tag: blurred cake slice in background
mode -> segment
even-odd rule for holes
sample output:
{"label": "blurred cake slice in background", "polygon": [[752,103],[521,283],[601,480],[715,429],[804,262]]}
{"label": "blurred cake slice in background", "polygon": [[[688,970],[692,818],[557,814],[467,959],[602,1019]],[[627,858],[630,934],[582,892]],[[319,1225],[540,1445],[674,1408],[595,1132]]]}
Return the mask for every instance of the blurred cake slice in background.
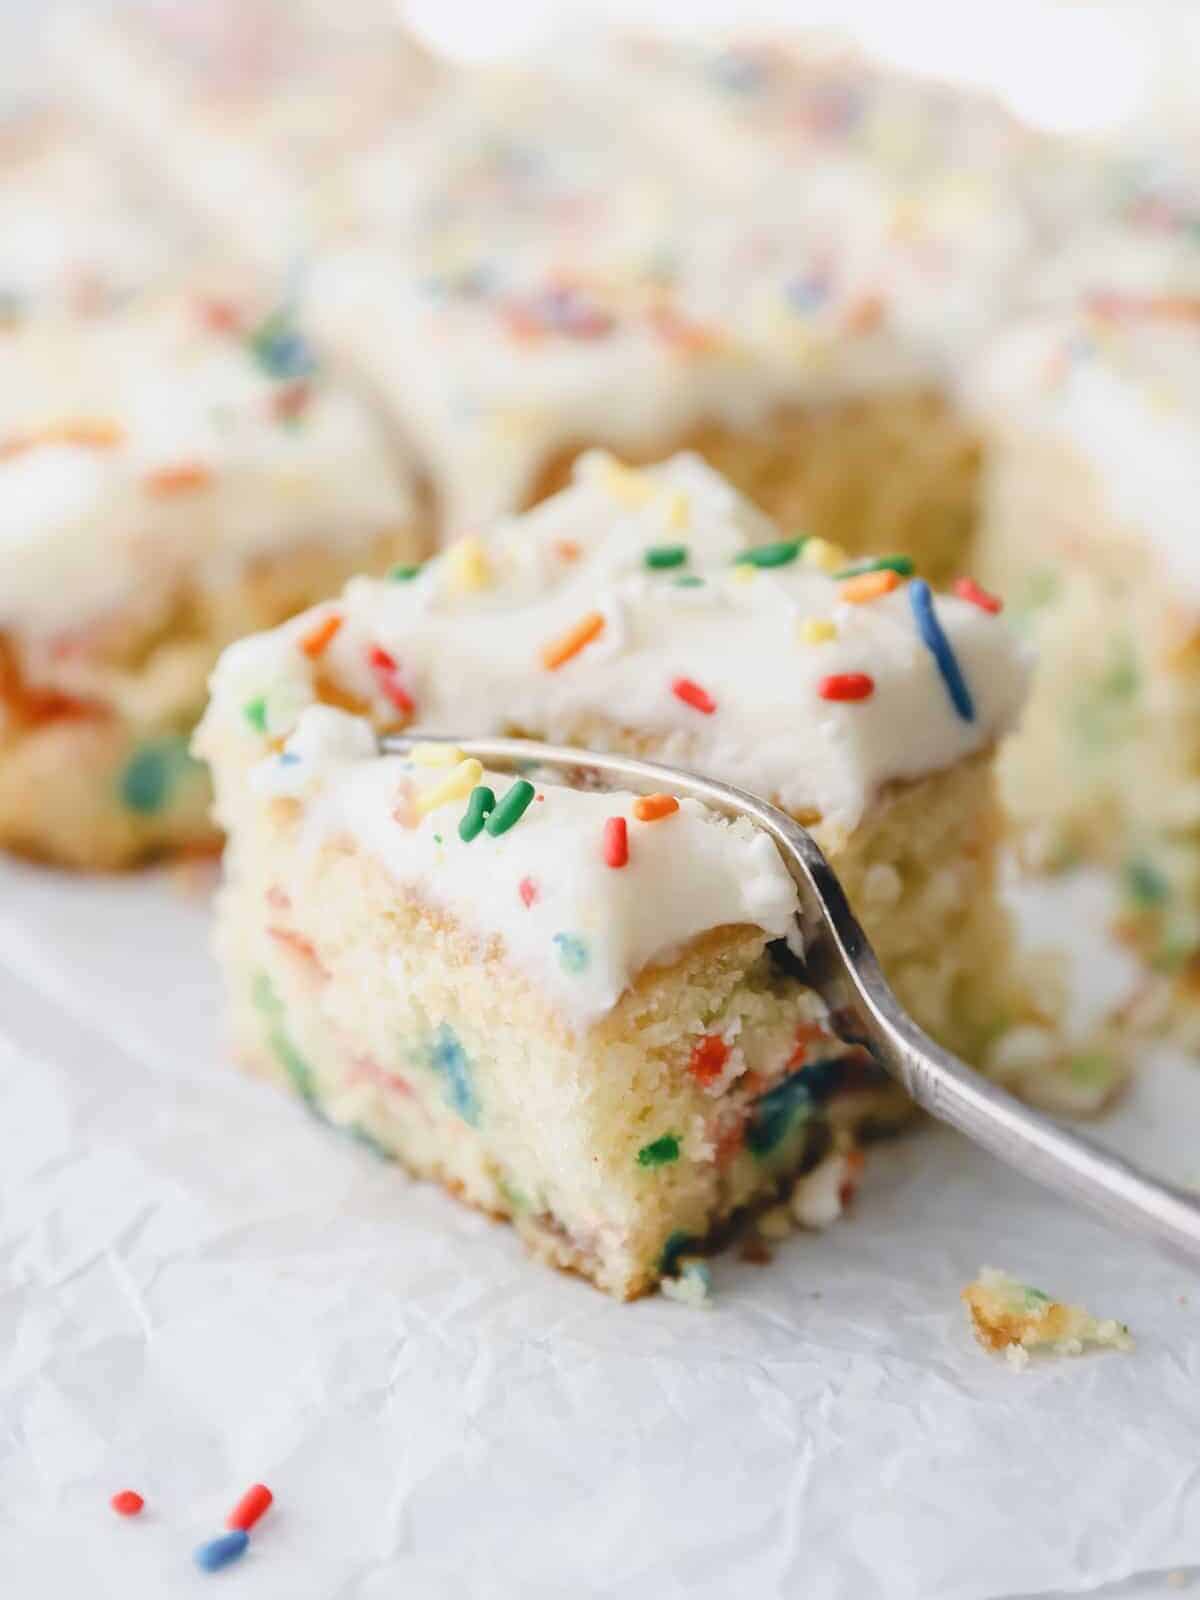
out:
{"label": "blurred cake slice in background", "polygon": [[56,68],[111,141],[162,182],[177,207],[220,235],[231,254],[269,269],[303,258],[315,241],[344,225],[343,169],[352,155],[418,111],[439,76],[440,67],[400,22],[397,8],[383,0],[258,0],[165,0],[153,6],[71,7],[56,18],[53,46]]}
{"label": "blurred cake slice in background", "polygon": [[213,840],[205,774],[187,755],[187,739],[203,704],[206,678],[221,648],[244,632],[280,621],[338,587],[351,572],[412,560],[421,550],[422,522],[411,484],[374,419],[355,397],[321,371],[286,309],[248,297],[217,296],[188,286],[86,322],[34,321],[4,340],[6,383],[0,399],[0,845],[85,868],[119,867],[160,851]]}
{"label": "blurred cake slice in background", "polygon": [[128,166],[101,154],[83,120],[49,104],[14,106],[0,121],[0,338],[33,317],[88,318],[118,307],[180,265],[189,240],[180,220],[152,203]]}
{"label": "blurred cake slice in background", "polygon": [[[368,379],[429,463],[450,530],[533,502],[562,484],[578,451],[596,443],[649,463],[683,447],[699,451],[777,521],[858,552],[905,547],[935,579],[962,570],[975,512],[979,440],[958,406],[954,383],[964,352],[1007,311],[1037,241],[1035,210],[1013,173],[1027,159],[1019,131],[984,102],[898,87],[891,78],[843,61],[832,85],[792,53],[779,116],[794,142],[771,138],[749,117],[745,170],[722,175],[702,96],[695,107],[696,138],[662,111],[664,96],[608,47],[596,47],[603,71],[464,73],[448,102],[425,127],[367,155],[352,177],[360,239],[317,262],[304,305],[315,334]],[[942,140],[954,136],[960,161],[950,165]],[[904,125],[891,100],[916,107]]]}
{"label": "blurred cake slice in background", "polygon": [[1038,648],[1039,668],[1028,716],[1000,759],[1004,796],[1036,861],[1061,866],[1083,857],[1109,862],[1119,870],[1123,902],[1121,929],[1178,1000],[1177,1019],[1196,1035],[1200,978],[1200,409],[1200,294],[1154,290],[1127,277],[1124,287],[1032,313],[999,337],[977,366],[975,394],[990,429],[981,561],[986,574],[1010,594],[1012,615]]}

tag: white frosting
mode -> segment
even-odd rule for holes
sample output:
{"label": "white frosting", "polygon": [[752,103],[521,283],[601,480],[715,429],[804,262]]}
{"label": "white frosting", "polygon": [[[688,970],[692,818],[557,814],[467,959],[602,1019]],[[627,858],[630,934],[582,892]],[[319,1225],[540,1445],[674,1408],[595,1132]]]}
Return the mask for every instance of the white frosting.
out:
{"label": "white frosting", "polygon": [[1031,432],[1077,452],[1097,476],[1115,523],[1143,537],[1176,581],[1200,600],[1200,298],[1178,306],[1167,298],[1124,294],[1103,311],[1070,308],[1033,315],[1001,337],[979,362],[971,384],[974,401],[1002,427]]}
{"label": "white frosting", "polygon": [[[734,96],[754,158],[725,190],[716,152],[741,147],[705,88],[657,63],[638,94],[611,72],[572,80],[569,71],[471,74],[418,134],[398,136],[360,165],[353,180],[360,226],[370,236],[316,263],[304,309],[316,335],[368,375],[430,462],[452,525],[484,521],[522,502],[546,458],[562,447],[597,441],[621,450],[668,442],[701,422],[752,428],[779,404],[810,404],[907,385],[945,384],[960,356],[1008,305],[1034,246],[1033,208],[1015,175],[1026,149],[1012,125],[970,99],[869,74],[860,63],[819,69],[793,61],[763,127],[740,89]],[[683,96],[690,113],[658,116]]]}
{"label": "white frosting", "polygon": [[[168,302],[102,321],[62,342],[61,334],[34,330],[12,341],[13,372],[24,375],[0,400],[0,626],[38,634],[82,626],[133,596],[152,573],[179,570],[211,584],[234,577],[247,559],[309,541],[354,547],[406,522],[413,512],[410,486],[397,469],[378,425],[350,394],[315,371],[304,377],[301,348],[289,346],[294,363],[254,354],[249,337],[262,312],[234,307],[248,318],[245,333],[206,327],[201,296],[180,294]],[[62,433],[82,425],[109,430],[98,442],[70,442]],[[201,473],[200,485],[169,493],[171,473]]]}
{"label": "white frosting", "polygon": [[347,159],[419,105],[436,73],[431,59],[402,27],[391,5],[330,7],[306,0],[264,5],[238,0],[206,0],[201,6],[171,0],[151,8],[72,7],[55,18],[56,60],[82,102],[167,178],[178,200],[207,222],[234,230],[228,243],[270,269],[341,222],[340,173]]}
{"label": "white frosting", "polygon": [[[386,690],[398,684],[412,700],[416,725],[466,736],[517,728],[560,742],[627,743],[632,736],[659,757],[763,793],[797,813],[818,812],[833,829],[853,829],[887,783],[948,768],[1010,727],[1023,700],[1028,664],[1001,623],[971,604],[942,598],[936,611],[976,704],[970,722],[957,713],[929,650],[918,635],[906,586],[867,604],[845,603],[834,580],[803,561],[747,573],[733,558],[771,527],[696,457],[680,456],[643,474],[628,474],[596,451],[579,463],[573,485],[521,518],[502,523],[484,540],[453,546],[410,583],[355,580],[334,609],[343,621],[321,659],[321,673],[370,707],[381,723],[397,721]],[[299,646],[320,618],[318,613],[231,648],[216,669],[209,720],[250,733],[243,707],[262,697],[268,734],[286,734],[315,693],[313,663]],[[605,621],[600,635],[554,671],[543,665],[542,648],[593,612]],[[868,674],[875,685],[869,698],[848,702],[821,696],[822,680],[847,672]],[[647,570],[645,550],[663,544],[684,544],[688,563],[673,570]],[[716,703],[711,715],[678,697],[674,684],[692,680]],[[837,637],[820,645],[803,642],[805,620],[832,621]],[[371,666],[371,648],[383,648],[395,662],[394,675]],[[678,577],[702,579],[700,586],[679,586]]]}
{"label": "white frosting", "polygon": [[159,278],[177,253],[180,242],[161,218],[140,214],[117,167],[83,144],[83,131],[52,118],[31,117],[25,130],[6,130],[16,146],[0,166],[0,330],[34,314],[93,314],[107,309]]}
{"label": "white frosting", "polygon": [[[457,832],[467,802],[455,797],[418,819],[406,811],[411,798],[445,778],[447,768],[420,767],[401,757],[379,757],[368,724],[328,707],[308,707],[280,756],[271,757],[252,773],[251,781],[268,792],[303,792],[307,797],[301,850],[312,851],[329,839],[349,835],[406,890],[453,915],[469,935],[502,938],[506,957],[573,1023],[586,1026],[607,1014],[638,975],[651,964],[671,962],[692,939],[718,926],[759,926],[771,939],[792,935],[798,906],[795,887],[772,842],[745,821],[727,822],[694,801],[682,800],[678,813],[653,823],[636,820],[632,796],[623,792],[581,792],[554,782],[534,784],[538,795],[515,826],[495,838],[484,832],[467,843]],[[606,864],[603,847],[605,822],[615,816],[627,819],[628,863],[619,869]],[[485,771],[480,778],[502,800],[514,777]]]}

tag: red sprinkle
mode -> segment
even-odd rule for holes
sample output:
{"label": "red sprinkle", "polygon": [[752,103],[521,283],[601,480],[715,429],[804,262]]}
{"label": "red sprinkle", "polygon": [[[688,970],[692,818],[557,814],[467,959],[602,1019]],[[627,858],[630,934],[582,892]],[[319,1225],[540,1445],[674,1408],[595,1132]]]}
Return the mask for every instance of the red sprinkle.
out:
{"label": "red sprinkle", "polygon": [[605,822],[603,834],[603,849],[605,864],[611,868],[623,868],[628,864],[629,856],[627,823],[623,816],[613,816]]}
{"label": "red sprinkle", "polygon": [[415,714],[415,703],[399,682],[397,663],[390,653],[376,645],[371,647],[368,653],[368,663],[379,687],[391,704],[406,717]]}
{"label": "red sprinkle", "polygon": [[702,1036],[693,1048],[688,1065],[689,1072],[701,1084],[710,1084],[719,1077],[729,1058],[730,1050],[724,1039],[718,1033]]}
{"label": "red sprinkle", "polygon": [[114,1512],[122,1516],[136,1516],[141,1512],[144,1506],[144,1498],[136,1492],[128,1489],[115,1494],[111,1497],[110,1504]]}
{"label": "red sprinkle", "polygon": [[672,692],[678,699],[706,715],[714,713],[717,708],[716,703],[706,691],[692,680],[680,676],[671,683]]}
{"label": "red sprinkle", "polygon": [[972,578],[964,576],[957,579],[954,583],[953,588],[956,595],[993,615],[1000,613],[1003,607],[1003,602],[1001,598],[986,591]]}
{"label": "red sprinkle", "polygon": [[257,1482],[244,1494],[226,1518],[226,1527],[231,1530],[249,1531],[270,1507],[273,1502],[273,1492],[266,1486]]}
{"label": "red sprinkle", "polygon": [[818,684],[818,693],[822,699],[833,701],[859,701],[872,697],[876,685],[870,675],[863,673],[842,673],[823,677]]}
{"label": "red sprinkle", "polygon": [[519,882],[518,889],[519,897],[526,908],[530,907],[540,898],[540,892],[537,885],[531,877],[525,877]]}

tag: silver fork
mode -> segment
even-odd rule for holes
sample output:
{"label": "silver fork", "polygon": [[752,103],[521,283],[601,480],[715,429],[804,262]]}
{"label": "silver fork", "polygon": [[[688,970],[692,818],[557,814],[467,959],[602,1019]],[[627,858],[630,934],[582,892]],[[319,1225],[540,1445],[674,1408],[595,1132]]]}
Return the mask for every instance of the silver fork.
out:
{"label": "silver fork", "polygon": [[527,764],[559,771],[579,782],[597,778],[637,792],[663,791],[696,799],[722,815],[748,817],[774,841],[798,888],[807,980],[831,1008],[852,1018],[853,1032],[918,1105],[1019,1172],[1200,1265],[1200,1198],[1157,1180],[1088,1139],[1028,1107],[932,1041],[906,1014],[892,991],[831,867],[808,832],[781,810],[747,792],[684,770],[627,757],[509,738],[467,738],[424,734],[387,738],[384,749],[399,754],[417,742],[448,742],[488,765]]}

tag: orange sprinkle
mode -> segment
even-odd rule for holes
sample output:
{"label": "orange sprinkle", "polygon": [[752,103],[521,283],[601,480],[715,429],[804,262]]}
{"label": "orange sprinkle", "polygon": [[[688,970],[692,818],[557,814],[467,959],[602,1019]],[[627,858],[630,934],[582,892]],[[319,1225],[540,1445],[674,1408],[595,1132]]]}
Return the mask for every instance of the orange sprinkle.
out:
{"label": "orange sprinkle", "polygon": [[892,569],[886,568],[862,573],[844,581],[839,588],[839,598],[846,603],[861,604],[875,600],[894,590],[901,581],[900,575]]}
{"label": "orange sprinkle", "polygon": [[588,613],[570,629],[556,639],[543,646],[540,658],[543,666],[548,670],[556,670],[579,653],[603,631],[606,621],[602,613],[594,611]]}
{"label": "orange sprinkle", "polygon": [[854,301],[847,309],[844,320],[845,327],[851,334],[865,334],[875,330],[883,322],[884,310],[884,302],[879,295],[867,294]]}
{"label": "orange sprinkle", "polygon": [[112,449],[124,442],[126,430],[114,420],[101,418],[76,418],[50,423],[27,434],[13,435],[0,441],[0,460],[4,460],[41,446],[63,445],[95,449]]}
{"label": "orange sprinkle", "polygon": [[212,485],[214,474],[210,468],[200,462],[184,462],[158,469],[146,474],[143,480],[144,488],[153,495],[165,497],[202,490]]}
{"label": "orange sprinkle", "polygon": [[664,818],[678,811],[679,803],[675,797],[667,794],[654,794],[635,799],[633,806],[633,814],[638,821],[653,822]]}
{"label": "orange sprinkle", "polygon": [[342,626],[343,618],[339,613],[332,613],[326,617],[301,639],[300,646],[303,653],[311,659],[316,659],[322,654]]}
{"label": "orange sprinkle", "polygon": [[582,551],[577,541],[566,539],[555,540],[552,548],[556,556],[564,562],[573,562],[579,559]]}

